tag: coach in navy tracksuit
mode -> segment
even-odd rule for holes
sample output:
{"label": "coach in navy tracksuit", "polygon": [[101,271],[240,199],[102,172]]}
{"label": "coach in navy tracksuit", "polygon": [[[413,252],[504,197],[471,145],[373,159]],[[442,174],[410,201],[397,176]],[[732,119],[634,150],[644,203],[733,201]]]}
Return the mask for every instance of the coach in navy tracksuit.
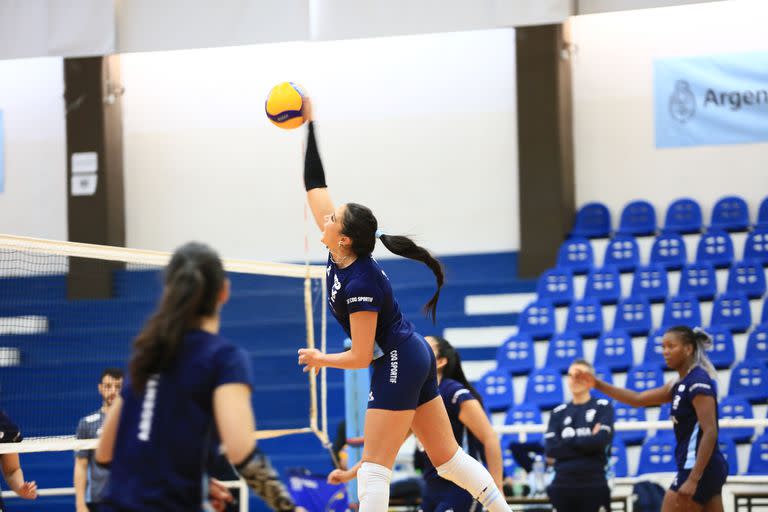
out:
{"label": "coach in navy tracksuit", "polygon": [[555,509],[559,512],[598,512],[602,507],[606,511],[610,511],[610,492],[606,479],[606,469],[613,435],[614,412],[609,400],[592,398],[588,386],[574,380],[575,370],[594,373],[594,369],[590,363],[578,359],[569,367],[567,383],[573,395],[573,400],[554,409],[550,417],[548,429],[545,435],[545,449],[547,457],[554,459],[555,476],[553,482],[547,489],[547,493]]}

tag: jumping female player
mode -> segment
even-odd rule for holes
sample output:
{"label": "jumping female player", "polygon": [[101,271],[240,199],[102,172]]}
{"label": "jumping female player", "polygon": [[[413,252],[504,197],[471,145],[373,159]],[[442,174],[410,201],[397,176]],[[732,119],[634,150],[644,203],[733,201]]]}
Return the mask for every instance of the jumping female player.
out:
{"label": "jumping female player", "polygon": [[717,404],[716,371],[704,352],[713,341],[705,331],[678,325],[667,330],[662,340],[663,356],[668,367],[680,373],[678,379],[660,387],[642,392],[638,392],[611,386],[588,372],[578,371],[575,378],[617,400],[635,407],[647,407],[672,402],[671,413],[677,445],[675,452],[678,472],[663,501],[662,512],[684,511],[699,512],[723,512],[721,491],[727,476],[727,464],[717,445],[718,429],[718,409]]}
{"label": "jumping female player", "polygon": [[246,353],[219,335],[221,308],[229,299],[230,285],[218,255],[205,244],[189,243],[176,250],[166,269],[164,293],[159,307],[134,341],[127,379],[122,391],[106,417],[95,457],[97,464],[112,464],[106,502],[99,510],[127,512],[152,510],[183,511],[200,510],[203,502],[203,480],[214,432],[218,432],[228,459],[249,484],[273,510],[286,511],[295,508],[290,496],[265,458],[256,451],[253,436],[255,425],[251,402],[251,369]]}
{"label": "jumping female player", "polygon": [[331,312],[352,340],[351,351],[328,355],[315,349],[299,349],[299,360],[305,371],[314,371],[322,367],[346,369],[364,368],[374,362],[364,433],[363,463],[358,471],[358,495],[361,512],[387,511],[391,470],[398,450],[412,428],[441,477],[462,487],[491,512],[501,512],[509,509],[493,478],[484,466],[463,451],[456,442],[446,410],[438,390],[435,358],[428,344],[402,314],[394,297],[389,280],[372,256],[377,236],[388,250],[398,255],[424,262],[436,275],[438,290],[425,306],[425,310],[434,316],[444,276],[440,263],[429,252],[406,237],[378,234],[376,217],[367,207],[354,203],[333,207],[315,139],[310,100],[305,98],[304,117],[310,121],[304,178],[309,204],[318,226],[323,232],[322,241],[328,248],[328,302]]}
{"label": "jumping female player", "polygon": [[585,360],[576,360],[571,365],[567,374],[567,383],[573,396],[573,401],[558,406],[552,411],[545,437],[545,452],[548,458],[554,458],[555,478],[546,491],[555,510],[559,512],[598,512],[602,506],[604,511],[610,511],[610,491],[606,479],[606,470],[613,432],[614,412],[609,400],[592,398],[589,387],[574,378],[579,371],[594,374],[594,367]]}
{"label": "jumping female player", "polygon": [[[438,376],[439,392],[448,413],[456,442],[462,444],[466,433],[469,453],[480,457],[479,448],[483,449],[485,458],[497,488],[502,492],[502,480],[503,466],[499,440],[483,408],[480,396],[464,375],[460,357],[452,345],[444,338],[437,336],[427,336],[426,338],[436,358]],[[423,475],[425,482],[425,487],[421,502],[422,512],[467,511],[475,510],[476,502],[467,491],[453,483],[440,477],[428,457],[424,457]],[[349,481],[354,478],[359,465],[347,471],[335,469],[329,476],[329,482],[335,484]]]}

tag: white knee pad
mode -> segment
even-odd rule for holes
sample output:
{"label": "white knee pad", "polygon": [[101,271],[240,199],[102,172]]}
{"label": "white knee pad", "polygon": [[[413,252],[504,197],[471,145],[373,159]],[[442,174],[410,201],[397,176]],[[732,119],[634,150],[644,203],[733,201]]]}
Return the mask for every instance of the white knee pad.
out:
{"label": "white knee pad", "polygon": [[360,506],[359,512],[384,512],[388,511],[390,483],[392,474],[391,470],[381,465],[369,462],[364,462],[361,466],[357,473],[358,485],[358,498]]}
{"label": "white knee pad", "polygon": [[483,465],[459,448],[453,457],[447,462],[436,468],[439,476],[458,485],[466,490],[490,512],[504,512],[510,510],[503,496],[496,486],[491,475]]}

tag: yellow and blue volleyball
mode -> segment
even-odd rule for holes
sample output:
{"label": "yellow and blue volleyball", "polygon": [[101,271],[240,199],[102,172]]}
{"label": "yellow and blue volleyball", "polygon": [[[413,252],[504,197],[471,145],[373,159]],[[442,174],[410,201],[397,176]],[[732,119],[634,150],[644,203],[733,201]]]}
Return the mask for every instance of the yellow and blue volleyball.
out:
{"label": "yellow and blue volleyball", "polygon": [[269,94],[265,103],[265,108],[266,114],[270,121],[277,126],[284,129],[293,129],[299,127],[305,122],[301,112],[303,103],[303,92],[300,86],[291,82],[284,82],[273,87]]}

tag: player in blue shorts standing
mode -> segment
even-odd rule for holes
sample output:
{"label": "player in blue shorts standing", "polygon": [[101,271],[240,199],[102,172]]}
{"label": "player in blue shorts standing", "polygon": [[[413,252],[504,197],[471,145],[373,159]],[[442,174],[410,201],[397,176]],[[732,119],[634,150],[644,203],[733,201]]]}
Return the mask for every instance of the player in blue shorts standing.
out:
{"label": "player in blue shorts standing", "polygon": [[[468,453],[476,458],[481,457],[485,459],[496,486],[502,493],[503,464],[499,439],[490,422],[483,407],[481,397],[469,382],[464,374],[459,355],[454,348],[445,338],[437,336],[427,336],[426,338],[436,358],[440,395],[446,408],[457,443],[463,443],[466,435],[466,442]],[[428,457],[424,457],[423,474],[425,486],[421,502],[421,512],[468,512],[481,509],[468,492],[450,481],[440,477]],[[359,467],[359,464],[347,471],[336,469],[329,476],[329,483],[338,484],[353,479]]]}
{"label": "player in blue shorts standing", "polygon": [[388,508],[391,471],[397,452],[412,428],[441,477],[465,489],[491,512],[501,512],[509,509],[493,478],[484,466],[467,454],[458,446],[444,405],[438,390],[435,357],[427,342],[414,329],[413,324],[404,317],[394,297],[389,279],[371,255],[378,237],[389,252],[425,263],[435,274],[438,290],[424,307],[434,318],[440,290],[444,279],[441,264],[429,252],[406,237],[380,234],[375,216],[369,208],[355,203],[347,203],[335,208],[328,191],[314,133],[311,102],[305,97],[304,117],[310,121],[304,175],[308,201],[316,223],[323,233],[321,241],[330,251],[327,265],[328,285],[328,304],[332,314],[352,340],[351,351],[334,354],[325,354],[316,349],[300,349],[298,361],[310,372],[325,367],[344,369],[364,368],[372,364],[372,378],[365,424],[362,463],[358,472],[358,494],[361,512],[383,512]]}
{"label": "player in blue shorts standing", "polygon": [[210,447],[217,432],[226,452],[226,456],[245,480],[273,510],[287,511],[295,508],[290,496],[265,458],[257,452],[254,440],[255,421],[251,405],[251,368],[245,352],[219,335],[221,308],[229,298],[230,286],[219,258],[211,248],[201,243],[188,243],[175,251],[166,269],[164,292],[159,307],[135,339],[125,384],[106,417],[95,457],[97,463],[110,465],[111,473],[105,500],[100,510],[127,512],[155,510],[187,512],[201,509],[203,502],[203,484]]}
{"label": "player in blue shorts standing", "polygon": [[662,512],[684,511],[699,512],[723,512],[721,491],[727,477],[727,464],[717,444],[718,430],[718,420],[716,372],[704,351],[713,343],[708,334],[699,328],[692,329],[683,325],[667,329],[662,341],[662,353],[668,368],[679,372],[679,379],[660,387],[642,392],[637,392],[609,385],[588,372],[578,372],[575,378],[617,400],[636,407],[653,406],[671,402],[671,414],[677,446],[675,452],[678,472],[663,501]]}

